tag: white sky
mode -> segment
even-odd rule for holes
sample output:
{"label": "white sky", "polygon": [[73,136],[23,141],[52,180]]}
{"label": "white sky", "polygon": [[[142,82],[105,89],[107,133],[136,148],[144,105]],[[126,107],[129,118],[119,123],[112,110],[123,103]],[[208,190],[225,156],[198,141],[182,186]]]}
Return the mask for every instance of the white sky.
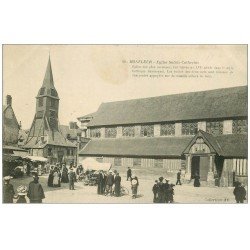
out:
{"label": "white sky", "polygon": [[[5,98],[6,94],[12,95],[13,101],[13,107],[18,121],[21,121],[24,129],[30,128],[35,112],[35,97],[42,84],[47,64],[49,52],[51,56],[51,60],[54,82],[60,98],[59,115],[60,124],[67,124],[71,121],[76,121],[77,117],[96,111],[102,102],[157,96],[169,94],[213,89],[218,88],[238,86],[247,84],[247,46],[236,45],[234,46],[217,46],[213,45],[209,46],[180,46],[168,45],[170,46],[134,45],[108,45],[110,46],[90,45],[5,45],[3,51],[3,100],[5,105]],[[230,75],[218,75],[210,79],[189,79],[183,78],[173,79],[146,79],[132,78],[129,72],[128,64],[121,63],[123,59],[128,60],[198,60],[202,66],[230,66],[234,67],[234,73]]]}

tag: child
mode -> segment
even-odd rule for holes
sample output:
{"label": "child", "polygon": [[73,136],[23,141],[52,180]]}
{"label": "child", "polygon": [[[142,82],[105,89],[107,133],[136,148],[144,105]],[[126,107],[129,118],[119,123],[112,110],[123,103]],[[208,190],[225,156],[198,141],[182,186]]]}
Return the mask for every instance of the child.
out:
{"label": "child", "polygon": [[17,189],[18,198],[16,203],[27,203],[25,196],[27,195],[27,187],[22,185],[20,185]]}

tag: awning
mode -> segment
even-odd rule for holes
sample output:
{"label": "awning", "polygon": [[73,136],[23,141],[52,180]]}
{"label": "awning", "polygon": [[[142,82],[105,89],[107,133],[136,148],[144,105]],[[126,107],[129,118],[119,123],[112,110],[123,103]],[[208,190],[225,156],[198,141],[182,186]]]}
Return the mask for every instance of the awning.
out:
{"label": "awning", "polygon": [[47,158],[36,156],[26,156],[25,158],[35,162],[35,161],[42,162],[46,162],[49,160]]}
{"label": "awning", "polygon": [[82,161],[81,163],[85,171],[88,170],[97,170],[95,171],[101,170],[106,171],[111,170],[109,169],[113,166],[112,165],[111,163],[101,163],[92,158],[87,158],[83,160]]}

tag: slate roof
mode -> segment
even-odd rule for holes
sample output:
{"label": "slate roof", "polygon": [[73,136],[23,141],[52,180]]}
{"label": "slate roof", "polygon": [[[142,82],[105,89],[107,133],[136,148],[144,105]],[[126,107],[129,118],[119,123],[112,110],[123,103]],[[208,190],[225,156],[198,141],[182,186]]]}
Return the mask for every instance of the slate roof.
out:
{"label": "slate roof", "polygon": [[108,139],[92,139],[79,153],[79,155],[103,155],[103,156],[107,155],[132,156],[146,156],[144,157],[151,156],[181,156],[183,151],[192,138],[188,137],[159,137],[155,138],[130,138]]}
{"label": "slate roof", "polygon": [[226,88],[206,91],[186,93],[139,99],[121,101],[105,103],[101,104],[93,119],[88,124],[89,127],[115,125],[130,124],[153,123],[167,121],[199,120],[213,119],[218,118],[241,117],[247,116],[247,86],[242,86],[240,87]]}
{"label": "slate roof", "polygon": [[47,145],[51,145],[67,147],[76,147],[73,143],[68,140],[58,131],[50,132],[52,131],[46,131],[46,132],[48,135],[48,141],[44,143],[40,142],[42,141],[37,141],[37,137],[33,137],[22,147],[25,148],[43,148]]}
{"label": "slate roof", "polygon": [[[119,156],[125,156],[158,157],[156,156],[165,157],[180,157],[184,151],[190,143],[194,137],[183,137],[162,137],[140,138],[130,138],[108,139],[92,139],[79,153],[79,155]],[[219,155],[226,157],[247,157],[247,135],[239,134],[213,136],[207,133],[203,132],[203,134]]]}

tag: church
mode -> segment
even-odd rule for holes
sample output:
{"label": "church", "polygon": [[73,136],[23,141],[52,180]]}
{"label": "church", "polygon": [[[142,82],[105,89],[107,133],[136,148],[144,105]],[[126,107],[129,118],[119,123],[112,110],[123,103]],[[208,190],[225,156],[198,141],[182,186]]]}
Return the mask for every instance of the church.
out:
{"label": "church", "polygon": [[90,139],[86,146],[79,153],[79,160],[89,157],[96,158],[105,162],[109,162],[118,168],[124,168],[131,167],[135,169],[142,168],[165,169],[166,173],[175,174],[180,168],[186,180],[192,180],[197,173],[200,177],[201,181],[208,185],[232,186],[236,180],[247,183],[247,86],[236,87],[170,95],[114,102],[102,103],[90,120],[88,115],[77,118],[87,126],[87,135]]}
{"label": "church", "polygon": [[34,118],[30,129],[28,134],[26,144],[22,147],[29,150],[29,154],[33,156],[42,156],[48,158],[50,163],[54,164],[58,162],[62,163],[63,162],[68,164],[72,163],[76,163],[77,146],[71,142],[66,138],[64,136],[60,129],[58,116],[59,104],[59,97],[56,89],[54,83],[52,71],[50,58],[49,58],[45,75],[42,85],[36,97],[36,110]]}

